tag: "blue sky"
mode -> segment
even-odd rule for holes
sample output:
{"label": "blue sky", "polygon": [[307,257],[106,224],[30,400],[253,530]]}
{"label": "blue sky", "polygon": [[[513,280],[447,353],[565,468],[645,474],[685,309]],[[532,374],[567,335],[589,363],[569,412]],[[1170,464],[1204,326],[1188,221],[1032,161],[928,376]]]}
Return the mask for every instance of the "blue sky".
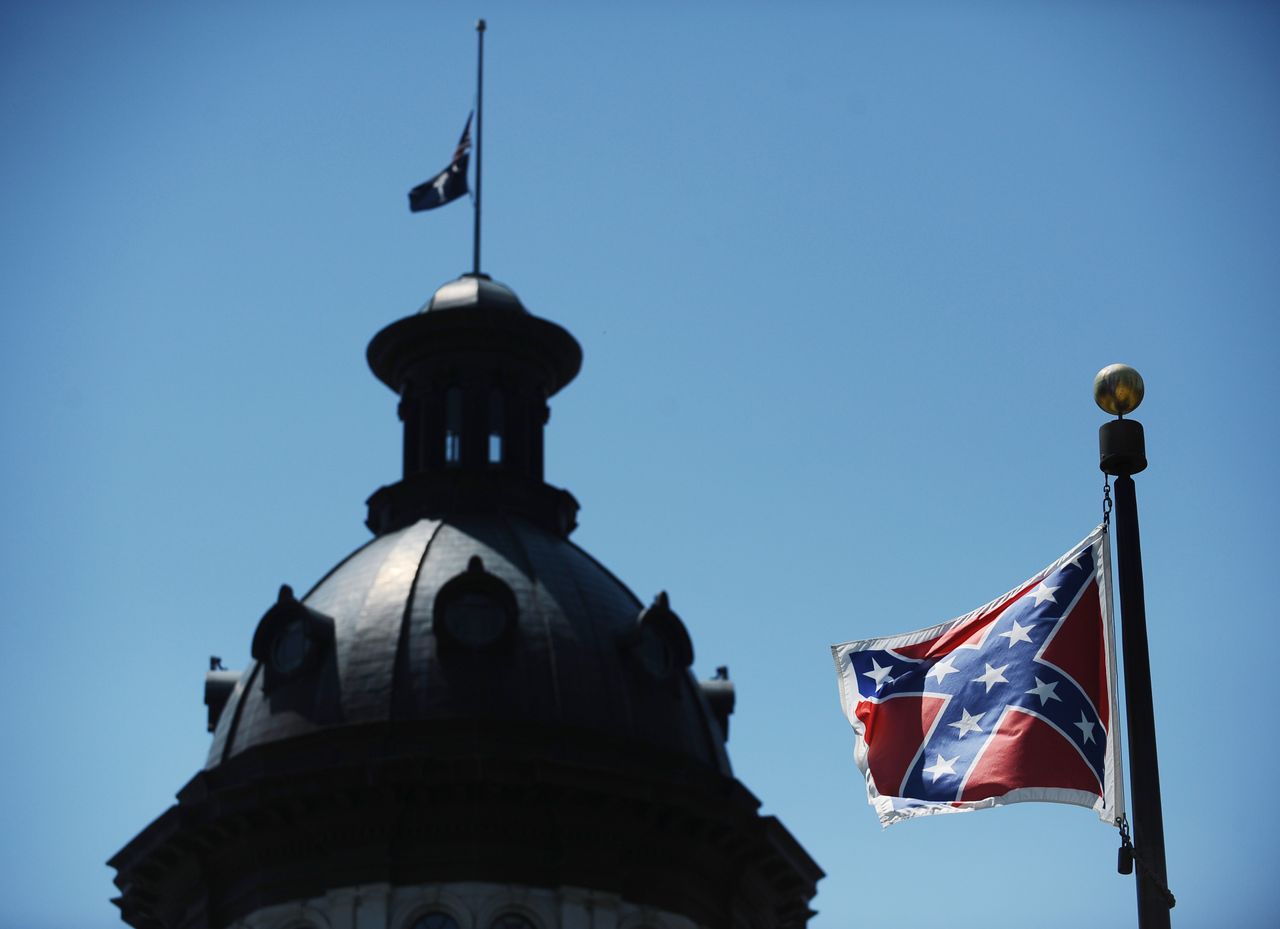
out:
{"label": "blue sky", "polygon": [[116,926],[107,857],[162,811],[204,760],[202,678],[210,653],[243,667],[254,625],[282,582],[304,589],[365,538],[363,499],[399,474],[396,400],[364,367],[366,340],[470,265],[470,215],[463,205],[411,216],[404,193],[446,163],[473,97],[475,17],[487,16],[484,268],[584,344],[584,372],[553,404],[546,475],[583,503],[576,539],[646,599],[664,588],[692,632],[701,677],[727,663],[740,697],[729,748],[738,775],[826,868],[812,925],[1123,926],[1134,923],[1133,882],[1114,873],[1116,834],[1083,809],[1029,805],[879,829],[852,758],[852,735],[840,712],[828,644],[930,626],[980,605],[1057,557],[1100,520],[1093,373],[1119,360],[1145,375],[1149,470],[1138,478],[1170,876],[1177,927],[1274,924],[1280,905],[1274,874],[1274,658],[1265,646],[1274,620],[1277,296],[1280,292],[1280,8],[1231,2],[647,4],[58,4],[0,8],[0,112],[3,116],[3,434],[6,762],[0,769],[0,926]]}

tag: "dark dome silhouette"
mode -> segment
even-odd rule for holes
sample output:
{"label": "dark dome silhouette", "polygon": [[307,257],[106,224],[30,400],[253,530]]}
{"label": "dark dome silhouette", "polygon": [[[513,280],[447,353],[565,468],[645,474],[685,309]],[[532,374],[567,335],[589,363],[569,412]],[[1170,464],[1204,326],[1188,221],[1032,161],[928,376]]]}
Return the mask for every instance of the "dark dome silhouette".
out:
{"label": "dark dome silhouette", "polygon": [[376,537],[344,559],[300,598],[285,584],[253,630],[250,665],[239,673],[214,666],[205,681],[212,742],[206,764],[169,808],[113,858],[123,919],[140,929],[187,929],[321,926],[355,894],[379,902],[387,929],[456,924],[488,929],[513,920],[540,929],[579,923],[577,914],[610,913],[617,924],[655,929],[768,929],[804,926],[821,871],[777,819],[758,815],[759,802],[732,775],[725,747],[735,692],[724,667],[710,681],[695,680],[690,634],[663,591],[646,604],[568,537],[577,523],[578,501],[543,480],[543,434],[550,397],[572,380],[582,364],[581,348],[565,329],[529,313],[510,289],[475,273],[442,286],[423,310],[383,328],[368,345],[373,372],[396,393],[404,432],[403,475],[370,496],[367,524]]}

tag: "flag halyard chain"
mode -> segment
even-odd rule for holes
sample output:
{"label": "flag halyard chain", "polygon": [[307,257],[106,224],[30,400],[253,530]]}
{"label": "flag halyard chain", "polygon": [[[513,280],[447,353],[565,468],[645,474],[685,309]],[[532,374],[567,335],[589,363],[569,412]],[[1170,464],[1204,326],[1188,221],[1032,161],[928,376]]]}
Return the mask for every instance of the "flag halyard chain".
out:
{"label": "flag halyard chain", "polygon": [[1111,513],[1113,505],[1110,486],[1109,475],[1104,475],[1103,504],[1103,524],[1104,530],[1109,529]]}
{"label": "flag halyard chain", "polygon": [[1116,819],[1115,824],[1120,833],[1121,845],[1118,851],[1117,872],[1123,875],[1132,874],[1134,863],[1134,852],[1129,833],[1127,820],[1123,815]]}
{"label": "flag halyard chain", "polygon": [[1146,863],[1131,841],[1127,817],[1122,815],[1116,819],[1115,824],[1120,833],[1121,846],[1118,852],[1117,872],[1125,875],[1133,873],[1135,863],[1143,876],[1151,881],[1161,893],[1169,909],[1176,907],[1176,898],[1164,882],[1159,879]]}

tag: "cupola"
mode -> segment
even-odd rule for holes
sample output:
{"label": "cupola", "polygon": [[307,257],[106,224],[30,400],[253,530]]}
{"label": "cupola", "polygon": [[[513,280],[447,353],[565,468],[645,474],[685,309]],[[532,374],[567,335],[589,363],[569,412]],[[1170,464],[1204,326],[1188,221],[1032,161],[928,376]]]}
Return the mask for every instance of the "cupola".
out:
{"label": "cupola", "polygon": [[299,598],[287,583],[271,598],[251,635],[250,662],[237,672],[212,659],[204,691],[212,737],[205,765],[179,792],[172,805],[113,857],[122,917],[137,929],[310,929],[355,925],[392,929],[561,929],[589,925],[652,929],[802,929],[822,870],[733,774],[726,747],[736,693],[724,667],[708,682],[693,677],[693,640],[665,591],[646,606],[618,577],[569,539],[579,506],[572,496],[543,479],[543,436],[551,397],[575,377],[582,351],[566,329],[530,314],[511,290],[482,274],[468,274],[439,288],[424,309],[377,332],[367,350],[370,367],[397,394],[404,433],[403,474],[368,499],[371,538],[340,561]]}
{"label": "cupola", "polygon": [[366,357],[376,376],[400,396],[399,415],[403,423],[403,474],[400,482],[381,488],[369,500],[368,526],[377,535],[400,528],[420,518],[490,509],[496,505],[515,511],[564,537],[576,526],[577,503],[569,493],[543,483],[543,430],[549,418],[548,399],[572,380],[580,369],[583,354],[577,341],[562,327],[529,313],[511,289],[481,273],[469,273],[440,287],[422,310],[381,330],[370,343]]}

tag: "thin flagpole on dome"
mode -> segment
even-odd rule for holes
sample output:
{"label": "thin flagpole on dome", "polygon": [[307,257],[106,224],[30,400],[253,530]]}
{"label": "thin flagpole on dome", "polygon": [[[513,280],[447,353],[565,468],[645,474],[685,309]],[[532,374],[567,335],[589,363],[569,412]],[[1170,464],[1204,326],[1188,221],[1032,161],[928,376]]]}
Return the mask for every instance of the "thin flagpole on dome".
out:
{"label": "thin flagpole on dome", "polygon": [[480,275],[480,270],[482,164],[483,81],[483,42],[486,25],[485,19],[478,19],[476,26],[478,45],[476,111],[475,170],[473,257],[473,274]]}

